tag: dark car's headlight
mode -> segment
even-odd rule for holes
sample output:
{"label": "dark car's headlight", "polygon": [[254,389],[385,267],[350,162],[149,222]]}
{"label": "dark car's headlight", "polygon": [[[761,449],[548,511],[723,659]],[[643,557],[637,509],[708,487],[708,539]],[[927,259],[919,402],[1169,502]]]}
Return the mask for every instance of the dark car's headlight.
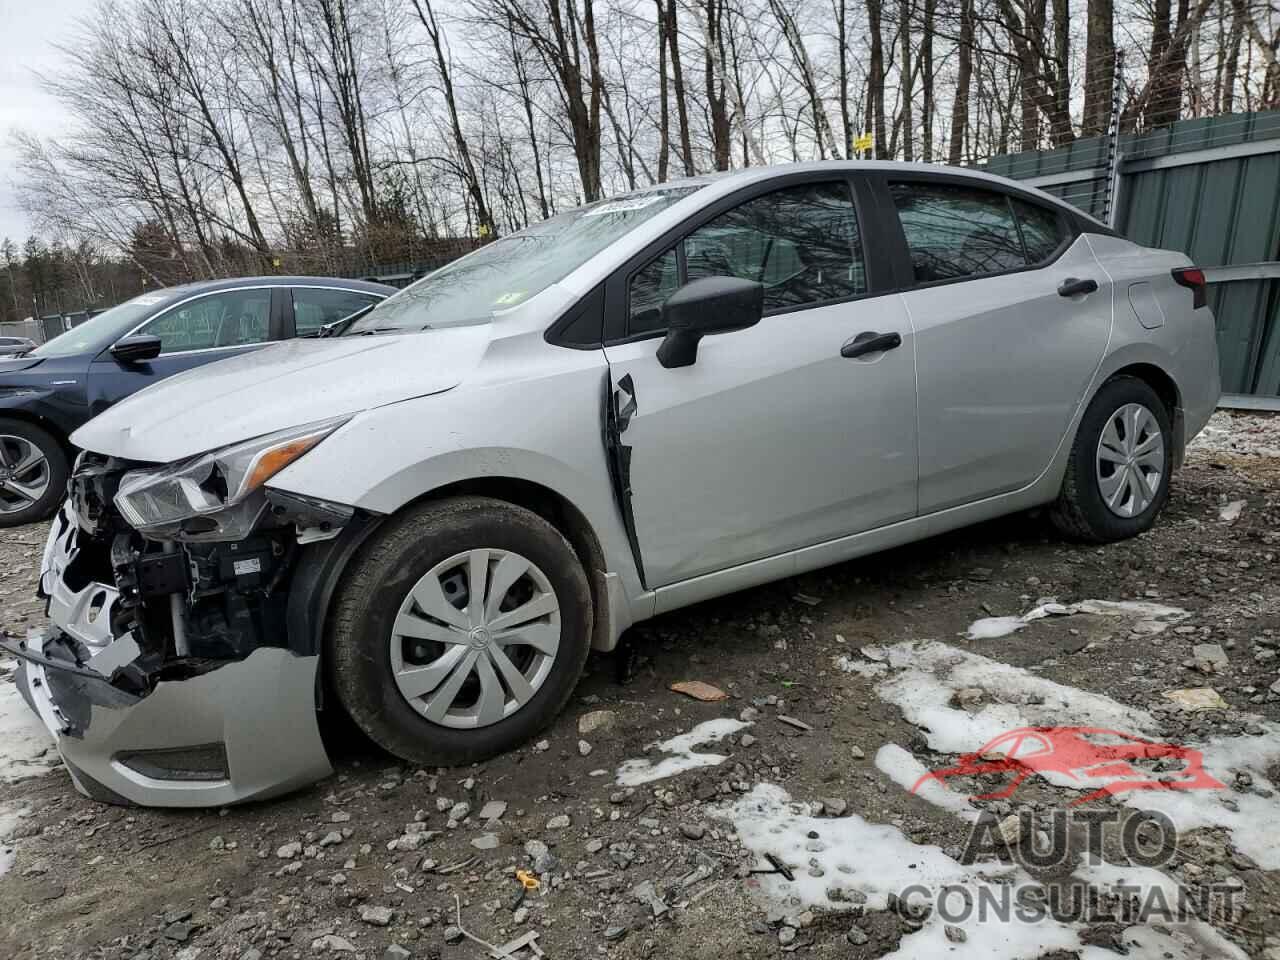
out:
{"label": "dark car's headlight", "polygon": [[[349,419],[345,416],[312,423],[252,439],[170,465],[128,472],[121,480],[114,502],[127,522],[140,531],[147,532],[222,513],[250,501],[268,479],[298,459]],[[242,516],[210,526],[220,528],[221,535],[239,540],[251,531],[260,510],[236,511]]]}

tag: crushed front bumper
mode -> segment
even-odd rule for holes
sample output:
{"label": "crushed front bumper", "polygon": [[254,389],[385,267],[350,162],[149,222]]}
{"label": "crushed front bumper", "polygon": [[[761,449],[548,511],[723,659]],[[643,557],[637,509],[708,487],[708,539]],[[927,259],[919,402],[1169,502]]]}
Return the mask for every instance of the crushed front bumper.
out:
{"label": "crushed front bumper", "polygon": [[321,779],[332,771],[319,734],[316,700],[318,657],[300,655],[282,647],[260,647],[242,659],[207,663],[197,675],[159,680],[141,696],[118,687],[111,680],[139,654],[130,634],[113,638],[109,626],[116,587],[98,582],[73,590],[64,576],[76,553],[75,518],[66,505],[53,527],[42,565],[41,585],[49,600],[50,629],[30,635],[26,641],[0,641],[0,645],[21,661],[17,682],[25,699],[56,739],[58,748],[80,792],[102,801],[173,807],[221,806],[278,795]]}

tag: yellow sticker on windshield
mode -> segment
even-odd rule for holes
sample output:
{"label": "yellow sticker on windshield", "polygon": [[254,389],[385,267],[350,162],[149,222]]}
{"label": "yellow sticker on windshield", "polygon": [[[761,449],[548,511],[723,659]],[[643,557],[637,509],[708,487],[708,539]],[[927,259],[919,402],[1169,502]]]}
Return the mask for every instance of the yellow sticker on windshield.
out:
{"label": "yellow sticker on windshield", "polygon": [[493,306],[509,306],[518,303],[524,299],[527,294],[523,291],[517,291],[504,294],[495,299],[492,303]]}

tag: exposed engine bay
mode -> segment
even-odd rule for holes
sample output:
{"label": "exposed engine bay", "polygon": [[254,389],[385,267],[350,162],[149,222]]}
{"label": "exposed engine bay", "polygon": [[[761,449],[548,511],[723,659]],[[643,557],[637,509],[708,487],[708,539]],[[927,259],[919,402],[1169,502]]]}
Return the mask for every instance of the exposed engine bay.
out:
{"label": "exposed engine bay", "polygon": [[[181,806],[232,803],[277,794],[324,776],[330,768],[317,729],[320,618],[335,569],[373,523],[355,510],[257,486],[226,508],[140,531],[122,512],[120,490],[132,478],[159,476],[166,470],[85,452],[76,463],[66,502],[53,523],[43,559],[39,594],[46,600],[52,628],[4,645],[22,660],[18,687],[52,733],[79,789],[107,801]],[[210,498],[227,499],[213,463],[205,473]]]}
{"label": "exposed engine bay", "polygon": [[[82,663],[100,652],[100,644],[131,635],[140,656],[114,670],[113,684],[130,693],[144,694],[159,680],[197,675],[228,659],[241,659],[262,646],[288,647],[287,587],[302,544],[335,537],[354,512],[263,489],[250,496],[239,509],[254,518],[254,530],[241,541],[210,540],[215,531],[201,518],[170,530],[175,539],[149,539],[125,521],[114,502],[123,476],[137,465],[86,453],[79,460],[70,485],[69,508],[55,520],[54,536],[72,539],[71,561],[61,573],[63,585],[74,592],[98,584],[114,586],[92,599],[85,613],[98,628],[73,637],[83,648],[74,651]],[[41,596],[50,597],[50,586],[41,583]]]}

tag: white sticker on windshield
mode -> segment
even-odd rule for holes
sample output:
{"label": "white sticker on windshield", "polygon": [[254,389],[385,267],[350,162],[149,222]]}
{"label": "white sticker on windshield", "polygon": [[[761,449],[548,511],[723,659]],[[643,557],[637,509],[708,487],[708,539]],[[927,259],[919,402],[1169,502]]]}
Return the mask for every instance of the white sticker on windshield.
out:
{"label": "white sticker on windshield", "polygon": [[659,202],[664,198],[659,194],[651,195],[607,202],[583,212],[582,216],[594,216],[617,213],[628,212],[641,209]]}

